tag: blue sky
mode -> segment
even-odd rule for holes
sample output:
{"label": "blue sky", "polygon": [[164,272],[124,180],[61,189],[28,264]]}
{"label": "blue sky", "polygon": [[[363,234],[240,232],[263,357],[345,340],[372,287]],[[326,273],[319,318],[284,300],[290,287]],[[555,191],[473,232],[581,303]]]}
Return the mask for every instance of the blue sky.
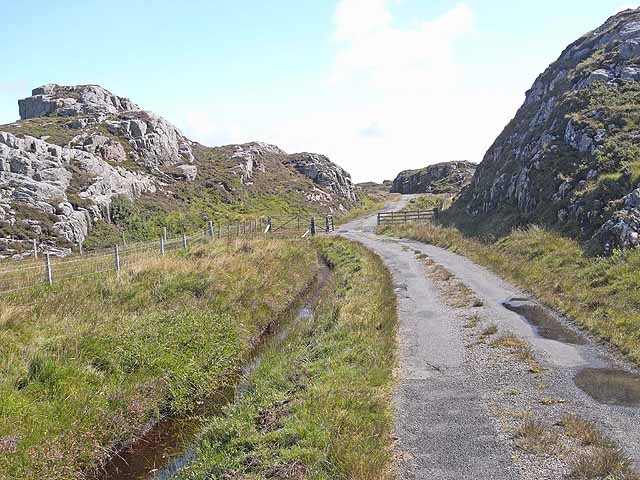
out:
{"label": "blue sky", "polygon": [[285,0],[262,1],[88,0],[28,1],[1,0],[4,20],[0,35],[4,55],[0,86],[0,125],[17,119],[17,99],[27,96],[32,88],[47,83],[71,84],[96,83],[166,117],[193,139],[210,146],[259,140],[277,144],[288,151],[311,151],[326,154],[353,174],[355,181],[391,179],[399,170],[455,159],[479,160],[520,104],[534,79],[573,40],[603,23],[613,13],[638,4],[621,0],[510,0],[365,0],[315,1]]}

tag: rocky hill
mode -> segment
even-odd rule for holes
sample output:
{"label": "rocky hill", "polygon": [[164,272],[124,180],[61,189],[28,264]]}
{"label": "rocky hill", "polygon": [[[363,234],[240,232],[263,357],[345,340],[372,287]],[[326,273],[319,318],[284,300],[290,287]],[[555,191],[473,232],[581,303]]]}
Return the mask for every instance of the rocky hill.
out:
{"label": "rocky hill", "polygon": [[358,199],[349,174],[322,155],[306,153],[290,155],[274,145],[256,143],[210,148],[189,140],[173,125],[161,117],[142,109],[128,99],[114,95],[100,86],[91,85],[73,86],[47,85],[33,90],[32,96],[18,101],[21,120],[0,127],[0,255],[18,254],[34,238],[65,249],[84,241],[87,246],[110,242],[121,227],[141,238],[148,237],[164,223],[178,231],[187,225],[202,224],[206,218],[219,220],[263,213],[311,211],[324,212],[345,210],[354,206]]}
{"label": "rocky hill", "polygon": [[638,246],[640,241],[640,25],[640,10],[627,10],[607,20],[605,24],[574,42],[540,75],[527,93],[524,104],[488,151],[470,184],[450,213],[458,224],[476,232],[504,233],[514,226],[532,223],[541,223],[574,236],[608,253],[617,248]]}
{"label": "rocky hill", "polygon": [[436,194],[451,193],[458,193],[471,181],[477,165],[471,162],[465,161],[452,161],[435,164],[419,170],[410,170],[401,172],[392,183],[391,188],[391,193],[411,194],[422,193],[432,193]]}

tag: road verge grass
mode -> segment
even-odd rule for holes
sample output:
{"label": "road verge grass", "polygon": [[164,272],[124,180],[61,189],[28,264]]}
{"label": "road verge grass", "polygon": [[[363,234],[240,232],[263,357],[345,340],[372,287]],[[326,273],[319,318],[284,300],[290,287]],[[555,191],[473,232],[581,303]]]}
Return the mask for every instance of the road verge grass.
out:
{"label": "road verge grass", "polygon": [[393,369],[396,363],[396,304],[390,275],[379,258],[358,244],[341,239],[322,239],[315,242],[333,272],[311,319],[295,323],[286,339],[271,346],[263,355],[260,364],[243,387],[240,399],[226,408],[223,416],[215,420],[203,437],[194,463],[181,472],[182,479],[225,478],[355,479],[370,480],[390,478],[392,413],[390,405]]}
{"label": "road verge grass", "polygon": [[491,269],[502,277],[535,295],[541,301],[572,319],[596,336],[611,343],[636,364],[640,364],[640,277],[637,273],[640,268],[640,250],[618,252],[610,257],[591,257],[585,254],[577,242],[535,226],[524,229],[515,230],[508,236],[494,243],[484,243],[476,239],[465,237],[458,229],[432,224],[381,229],[382,233],[413,239],[449,249]]}
{"label": "road verge grass", "polygon": [[189,412],[195,405],[234,380],[261,332],[305,290],[317,273],[317,254],[308,242],[266,241],[217,242],[162,258],[147,259],[119,276],[95,277],[73,280],[25,294],[3,297],[0,311],[0,478],[43,479],[80,478],[163,416]]}

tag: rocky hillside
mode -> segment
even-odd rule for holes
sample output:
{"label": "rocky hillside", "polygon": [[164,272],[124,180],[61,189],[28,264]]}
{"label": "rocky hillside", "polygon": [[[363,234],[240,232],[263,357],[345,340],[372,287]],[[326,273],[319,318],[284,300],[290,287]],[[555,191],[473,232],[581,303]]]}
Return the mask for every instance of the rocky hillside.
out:
{"label": "rocky hillside", "polygon": [[540,75],[527,93],[525,103],[488,151],[469,186],[452,210],[452,215],[460,225],[479,232],[505,233],[510,227],[531,223],[541,223],[576,237],[607,253],[616,248],[638,246],[640,242],[640,33],[640,10],[628,10],[609,19],[605,24],[574,42]]}
{"label": "rocky hillside", "polygon": [[401,172],[392,183],[391,188],[391,193],[411,194],[422,193],[431,193],[435,194],[452,193],[458,193],[471,181],[477,165],[471,162],[465,161],[452,161],[435,164],[419,170],[410,170]]}
{"label": "rocky hillside", "polygon": [[354,206],[358,200],[349,174],[322,155],[306,153],[290,155],[275,146],[259,143],[210,148],[189,140],[174,126],[163,118],[142,109],[128,99],[116,96],[96,85],[71,86],[46,85],[35,89],[30,97],[18,101],[21,120],[0,127],[0,256],[13,255],[28,247],[32,238],[67,249],[83,241],[88,246],[109,243],[122,227],[135,237],[145,238],[153,235],[163,223],[178,231],[189,225],[203,224],[206,219],[220,220],[264,213],[311,211],[323,212],[345,210]]}

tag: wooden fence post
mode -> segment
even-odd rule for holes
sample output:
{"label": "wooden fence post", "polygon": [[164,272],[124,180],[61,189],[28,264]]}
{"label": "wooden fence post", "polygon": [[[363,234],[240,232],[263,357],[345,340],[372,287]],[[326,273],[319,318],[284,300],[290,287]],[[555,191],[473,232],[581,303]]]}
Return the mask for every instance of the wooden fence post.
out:
{"label": "wooden fence post", "polygon": [[118,275],[120,272],[120,259],[119,248],[117,244],[114,246],[114,250],[115,270]]}
{"label": "wooden fence post", "polygon": [[162,228],[162,236],[165,241],[166,241],[168,237],[167,236],[167,228],[168,227],[164,226]]}
{"label": "wooden fence post", "polygon": [[165,240],[164,235],[161,235],[160,238],[160,252],[161,256],[164,256],[165,254]]}
{"label": "wooden fence post", "polygon": [[316,232],[315,217],[313,217],[311,218],[310,227],[310,232],[311,236],[315,236]]}
{"label": "wooden fence post", "polygon": [[79,255],[82,256],[83,254],[83,243],[82,241],[78,243],[79,251]]}
{"label": "wooden fence post", "polygon": [[52,269],[51,265],[50,254],[49,253],[45,253],[45,279],[48,285],[52,285],[53,281],[52,276]]}
{"label": "wooden fence post", "polygon": [[214,222],[210,221],[208,223],[208,232],[211,239],[214,239],[214,230],[213,223]]}
{"label": "wooden fence post", "polygon": [[35,239],[33,239],[33,245],[34,259],[38,260],[38,251],[37,240]]}
{"label": "wooden fence post", "polygon": [[186,233],[183,233],[182,238],[182,245],[184,250],[186,250],[188,247],[187,242],[187,238]]}

